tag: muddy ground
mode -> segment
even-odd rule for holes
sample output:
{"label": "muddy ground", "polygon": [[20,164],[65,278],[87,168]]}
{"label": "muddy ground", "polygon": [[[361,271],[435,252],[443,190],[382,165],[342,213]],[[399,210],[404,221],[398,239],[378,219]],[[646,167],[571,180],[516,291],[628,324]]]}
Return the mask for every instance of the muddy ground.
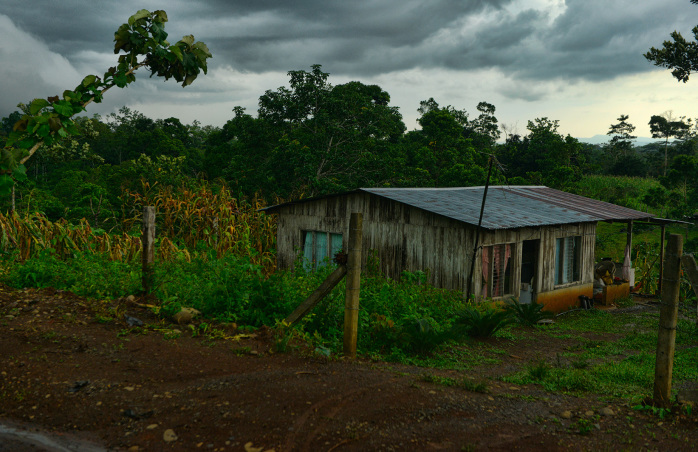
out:
{"label": "muddy ground", "polygon": [[[229,327],[215,339],[201,335],[192,338],[190,326],[163,322],[146,309],[128,301],[95,302],[52,289],[19,291],[0,285],[0,451],[44,450],[177,451],[232,451],[501,450],[691,450],[698,447],[698,416],[673,416],[663,420],[647,412],[635,410],[624,400],[605,400],[595,395],[580,397],[546,392],[536,385],[520,386],[505,383],[497,378],[542,358],[552,358],[570,346],[569,340],[538,341],[533,337],[515,342],[495,338],[500,363],[483,365],[467,372],[427,369],[362,359],[355,361],[317,356],[300,346],[281,353],[275,352],[273,332],[265,328],[251,335]],[[485,382],[488,390],[482,393],[426,381],[424,374]],[[148,328],[129,326],[125,314],[143,321]],[[592,337],[613,339],[613,333]]]}

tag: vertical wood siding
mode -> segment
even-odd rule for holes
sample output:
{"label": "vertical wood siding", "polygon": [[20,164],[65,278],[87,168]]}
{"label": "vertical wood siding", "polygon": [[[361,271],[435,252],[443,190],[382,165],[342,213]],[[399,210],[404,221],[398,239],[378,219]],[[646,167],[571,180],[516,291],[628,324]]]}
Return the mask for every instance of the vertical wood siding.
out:
{"label": "vertical wood siding", "polygon": [[[344,249],[347,245],[349,219],[351,212],[361,212],[363,216],[363,266],[370,254],[375,254],[379,261],[381,271],[390,278],[399,279],[403,271],[423,271],[428,273],[430,283],[438,287],[465,291],[471,262],[476,227],[368,193],[359,192],[281,206],[277,209],[278,217],[277,255],[278,268],[291,269],[302,248],[302,231],[312,230],[343,234]],[[522,242],[526,240],[540,240],[535,286],[539,292],[554,290],[555,256],[555,240],[560,237],[581,236],[581,284],[592,282],[596,223],[580,223],[576,224],[489,231],[481,233],[480,246],[512,243],[512,275],[515,295],[518,296]],[[475,262],[473,294],[479,297],[482,274],[480,247]]]}

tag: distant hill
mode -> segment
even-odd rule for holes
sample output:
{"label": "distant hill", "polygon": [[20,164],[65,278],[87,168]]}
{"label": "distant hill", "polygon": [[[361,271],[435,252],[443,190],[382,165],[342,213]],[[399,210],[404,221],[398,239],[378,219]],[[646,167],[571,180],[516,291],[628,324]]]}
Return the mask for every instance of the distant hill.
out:
{"label": "distant hill", "polygon": [[[578,141],[585,143],[596,144],[604,144],[609,142],[611,137],[607,135],[595,135],[590,138],[578,138]],[[642,146],[656,142],[661,141],[656,139],[644,137],[639,137],[634,140],[634,146]]]}

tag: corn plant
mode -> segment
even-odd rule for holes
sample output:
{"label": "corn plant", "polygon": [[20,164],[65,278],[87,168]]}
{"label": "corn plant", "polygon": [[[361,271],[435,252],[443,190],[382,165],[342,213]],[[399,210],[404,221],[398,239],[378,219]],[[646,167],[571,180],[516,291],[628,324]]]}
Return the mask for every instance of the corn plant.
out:
{"label": "corn plant", "polygon": [[157,227],[159,236],[165,236],[191,250],[203,245],[207,248],[215,250],[218,257],[226,253],[250,257],[254,263],[262,265],[268,273],[275,268],[275,255],[276,223],[272,218],[259,211],[264,206],[257,198],[249,202],[236,199],[227,188],[221,187],[215,190],[209,184],[202,184],[195,188],[182,187],[179,191],[169,187],[155,189],[144,183],[143,193],[127,193],[126,211],[130,212],[130,222],[138,224],[143,206],[151,205],[157,208]]}
{"label": "corn plant", "polygon": [[[116,234],[109,234],[101,230],[94,230],[86,219],[81,219],[77,225],[72,225],[65,221],[51,222],[44,215],[36,213],[21,216],[16,213],[8,215],[0,214],[0,252],[7,253],[16,252],[19,260],[23,262],[45,250],[53,250],[58,258],[66,258],[83,251],[104,254],[110,261],[129,262],[140,259],[142,246],[140,238],[126,233]],[[169,260],[175,255],[182,255],[189,261],[189,252],[179,249],[172,241],[165,237],[161,239],[157,249],[157,258],[164,260]]]}

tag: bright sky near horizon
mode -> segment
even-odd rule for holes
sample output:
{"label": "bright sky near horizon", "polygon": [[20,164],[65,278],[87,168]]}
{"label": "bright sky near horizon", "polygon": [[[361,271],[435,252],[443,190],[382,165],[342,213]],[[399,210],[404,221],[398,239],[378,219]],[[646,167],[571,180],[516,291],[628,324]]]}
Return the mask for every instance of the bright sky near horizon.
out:
{"label": "bright sky near horizon", "polygon": [[525,135],[527,121],[541,116],[560,120],[560,132],[580,138],[604,135],[621,114],[628,114],[638,136],[650,137],[648,122],[651,116],[671,110],[675,116],[697,117],[698,75],[685,84],[677,82],[668,71],[654,66],[642,56],[651,46],[659,47],[674,29],[690,39],[692,28],[698,24],[698,7],[685,0],[362,0],[353,1],[289,0],[105,1],[0,0],[0,117],[9,115],[18,103],[72,89],[89,73],[100,74],[116,63],[112,42],[114,31],[139,9],[165,10],[170,18],[166,28],[171,43],[190,33],[208,45],[212,53],[208,73],[183,90],[174,80],[149,79],[147,71],[141,70],[138,81],[125,90],[109,91],[103,104],[88,106],[88,113],[108,114],[124,104],[154,118],[178,117],[187,124],[193,121],[220,126],[233,117],[232,108],[238,104],[256,115],[258,98],[266,90],[288,85],[288,70],[310,70],[311,65],[320,63],[334,85],[354,80],[378,85],[391,95],[391,105],[399,107],[409,131],[417,127],[419,101],[430,98],[477,116],[476,105],[483,100],[495,105],[497,118],[512,131]]}

